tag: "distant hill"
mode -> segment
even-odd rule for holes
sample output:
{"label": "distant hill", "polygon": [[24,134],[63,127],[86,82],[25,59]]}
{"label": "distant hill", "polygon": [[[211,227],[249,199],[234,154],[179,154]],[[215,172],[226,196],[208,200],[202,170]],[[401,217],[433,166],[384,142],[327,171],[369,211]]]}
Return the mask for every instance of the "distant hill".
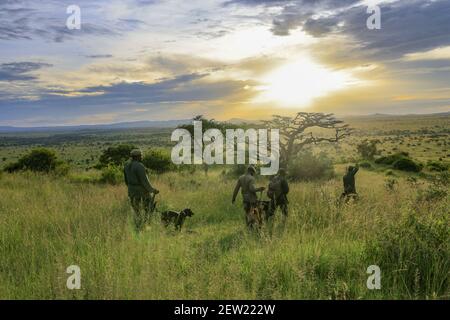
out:
{"label": "distant hill", "polygon": [[183,119],[179,120],[155,121],[146,121],[124,122],[109,124],[82,125],[76,126],[54,126],[32,127],[24,127],[4,126],[0,126],[0,132],[6,133],[23,132],[38,132],[61,131],[68,131],[91,130],[105,130],[120,129],[143,128],[174,128],[178,126],[178,125],[190,123],[193,120],[189,119]]}
{"label": "distant hill", "polygon": [[[153,121],[144,121],[124,122],[108,124],[81,125],[75,126],[53,126],[31,127],[0,126],[0,132],[3,133],[38,132],[76,131],[83,130],[106,130],[121,129],[144,128],[174,128],[180,125],[191,123],[192,119],[181,119],[177,120]],[[338,118],[345,119],[381,119],[390,118],[413,117],[446,117],[450,116],[450,112],[442,112],[444,113],[422,114],[408,114],[404,115],[386,114],[356,115],[348,115],[338,116]],[[225,122],[237,125],[254,123],[255,125],[262,122],[258,120],[235,118],[231,118]]]}

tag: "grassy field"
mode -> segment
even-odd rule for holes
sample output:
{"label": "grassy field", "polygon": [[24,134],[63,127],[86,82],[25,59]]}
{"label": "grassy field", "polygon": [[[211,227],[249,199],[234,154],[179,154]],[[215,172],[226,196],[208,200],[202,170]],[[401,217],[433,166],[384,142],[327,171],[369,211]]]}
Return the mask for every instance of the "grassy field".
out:
{"label": "grassy field", "polygon": [[[401,263],[418,257],[401,256],[397,271],[383,261],[378,261],[365,252],[373,240],[374,244],[387,227],[397,225],[409,214],[419,214],[422,218],[441,222],[448,229],[449,198],[431,203],[417,201],[417,190],[401,177],[394,193],[386,188],[384,178],[378,173],[363,170],[358,177],[359,189],[362,199],[358,202],[342,206],[336,203],[341,188],[339,179],[323,183],[298,183],[292,185],[291,199],[291,215],[285,226],[277,218],[271,232],[267,227],[260,236],[245,232],[242,207],[231,205],[230,195],[234,182],[214,171],[206,178],[202,173],[181,175],[171,173],[152,178],[164,197],[159,207],[176,209],[191,207],[196,215],[186,222],[185,228],[180,234],[163,229],[156,218],[142,234],[135,234],[130,220],[131,210],[128,205],[124,186],[86,184],[82,185],[63,179],[31,174],[9,175],[3,176],[0,191],[2,195],[0,231],[0,298],[110,299],[114,298],[163,299],[216,299],[220,298],[297,299],[448,298],[449,247],[431,248],[428,265],[417,266],[417,270],[433,269],[432,275],[418,274],[423,280],[408,286],[408,277],[402,274]],[[79,265],[82,273],[82,289],[70,291],[66,287],[66,268],[73,264]],[[366,268],[373,264],[380,265],[382,272],[382,290],[368,290]]]}
{"label": "grassy field", "polygon": [[[0,182],[0,298],[75,299],[399,299],[450,299],[450,200],[447,183],[435,187],[431,174],[405,174],[395,170],[387,175],[385,168],[361,169],[356,178],[360,201],[340,205],[337,200],[342,190],[341,180],[347,161],[357,157],[354,150],[354,142],[370,135],[371,130],[358,131],[356,136],[334,150],[336,176],[329,181],[301,182],[291,183],[290,216],[284,226],[278,213],[272,227],[266,225],[260,235],[249,233],[244,226],[244,215],[240,199],[235,206],[230,203],[235,180],[218,169],[211,170],[207,176],[200,170],[193,172],[175,172],[149,176],[160,192],[158,210],[191,208],[196,214],[187,220],[181,233],[162,228],[157,214],[142,234],[134,231],[125,186],[97,183],[99,173],[80,164],[66,177],[28,173],[1,174]],[[424,145],[436,152],[425,159],[447,162],[448,130],[446,119],[439,132],[424,133],[416,121],[402,126],[413,132],[403,136],[397,132],[397,141],[419,137]],[[81,290],[69,290],[66,286],[66,267],[77,264],[81,269]],[[369,275],[365,272],[370,264],[381,267],[381,290],[369,290],[365,284]],[[91,151],[98,152],[104,138],[99,142],[65,142],[66,149],[77,143],[84,152],[76,159],[81,159]],[[9,145],[1,150],[1,154],[29,149],[37,140],[20,145]],[[401,146],[393,140],[384,142],[385,154]],[[385,135],[378,133],[377,138],[396,137],[387,124]],[[419,153],[405,144],[405,148],[418,158]],[[266,185],[268,180],[260,177],[257,184]],[[51,142],[58,149],[62,145]],[[134,140],[128,136],[123,141]]]}

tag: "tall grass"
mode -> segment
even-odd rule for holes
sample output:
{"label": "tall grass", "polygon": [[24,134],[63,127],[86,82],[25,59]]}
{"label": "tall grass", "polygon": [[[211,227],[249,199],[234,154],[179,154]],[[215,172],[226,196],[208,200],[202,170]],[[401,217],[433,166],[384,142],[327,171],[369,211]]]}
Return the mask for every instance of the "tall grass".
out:
{"label": "tall grass", "polygon": [[[162,228],[156,216],[143,233],[136,234],[132,226],[131,209],[127,202],[125,186],[94,184],[71,179],[34,174],[5,174],[0,181],[0,298],[77,299],[236,299],[375,299],[398,298],[448,298],[448,247],[430,242],[415,251],[405,244],[422,240],[405,230],[406,238],[396,242],[391,233],[407,227],[402,221],[412,214],[420,218],[424,226],[429,221],[440,219],[442,238],[450,232],[449,221],[441,218],[450,208],[448,197],[432,203],[418,202],[415,189],[402,179],[394,193],[386,189],[383,174],[361,170],[357,178],[360,201],[344,205],[337,203],[341,190],[340,179],[323,182],[300,182],[291,185],[289,218],[284,226],[278,216],[272,228],[266,227],[259,236],[245,230],[242,205],[231,205],[231,193],[235,182],[217,172],[204,173],[169,173],[151,178],[152,182],[161,192],[158,207],[179,210],[189,206],[196,214],[187,220],[181,233]],[[382,290],[368,290],[366,268],[373,264],[380,265],[382,273]],[[81,267],[81,290],[68,290],[66,268],[74,264]],[[414,280],[416,271],[399,275],[396,267],[401,268],[419,254],[424,258],[417,261],[424,264],[418,280]],[[407,259],[391,254],[397,244],[400,251],[410,253]],[[391,246],[381,247],[382,232],[386,232],[386,241],[391,241]],[[420,289],[411,293],[410,281],[418,283]],[[439,259],[425,259],[434,252],[439,255]],[[268,182],[260,179],[259,184]]]}

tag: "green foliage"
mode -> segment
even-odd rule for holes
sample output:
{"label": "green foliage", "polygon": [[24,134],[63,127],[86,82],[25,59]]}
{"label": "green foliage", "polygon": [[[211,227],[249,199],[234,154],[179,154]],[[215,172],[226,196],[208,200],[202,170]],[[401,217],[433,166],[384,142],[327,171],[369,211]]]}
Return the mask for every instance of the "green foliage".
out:
{"label": "green foliage", "polygon": [[372,140],[364,139],[362,142],[357,145],[357,150],[360,155],[363,159],[369,160],[373,160],[375,156],[376,155],[380,153],[377,149],[377,144],[381,143],[380,142],[379,140]]}
{"label": "green foliage", "polygon": [[108,166],[103,168],[102,169],[101,171],[100,182],[109,184],[114,185],[121,184],[124,180],[123,171],[119,167],[111,165]]}
{"label": "green foliage", "polygon": [[378,157],[375,161],[376,164],[388,165],[392,165],[397,161],[405,158],[409,158],[409,154],[405,152],[402,152],[387,156],[383,156],[379,158]]}
{"label": "green foliage", "polygon": [[45,172],[47,173],[55,170],[57,166],[62,164],[57,158],[56,153],[52,150],[44,148],[36,148],[31,151],[23,156],[16,162],[10,164],[6,166],[4,170],[10,172],[23,171],[28,170],[36,172]]}
{"label": "green foliage", "polygon": [[[206,118],[202,115],[197,115],[191,120],[196,121],[200,121],[202,124],[202,134],[206,131],[210,129],[216,129],[220,130],[224,135],[226,130],[226,129],[230,129],[237,128],[237,126],[230,123],[217,121],[213,119],[208,119]],[[192,139],[194,139],[194,127],[192,123],[191,124],[187,124],[178,126],[178,128],[184,129],[188,131],[191,135]]]}
{"label": "green foliage", "polygon": [[393,168],[399,170],[404,171],[415,172],[419,172],[422,170],[423,166],[420,164],[415,162],[411,159],[407,158],[397,159],[393,164]]}
{"label": "green foliage", "polygon": [[128,144],[120,144],[120,145],[108,147],[106,150],[104,150],[99,159],[99,162],[96,167],[100,169],[109,166],[107,165],[121,166],[130,158],[130,154],[131,150],[135,149],[136,146]]}
{"label": "green foliage", "polygon": [[422,164],[416,162],[410,158],[408,153],[404,152],[400,152],[392,155],[380,157],[375,160],[375,163],[385,165],[392,166],[392,168],[403,171],[414,172],[420,172],[423,168]]}
{"label": "green foliage", "polygon": [[150,170],[154,171],[158,173],[162,173],[174,170],[176,168],[171,159],[169,151],[162,149],[150,149],[145,155],[142,160],[145,167]]}
{"label": "green foliage", "polygon": [[334,170],[332,162],[323,152],[315,156],[312,152],[306,151],[299,154],[292,162],[288,168],[288,177],[294,181],[303,180],[309,181],[313,180],[324,179],[328,179],[334,176]]}
{"label": "green foliage", "polygon": [[68,163],[62,162],[60,162],[56,167],[54,171],[54,175],[62,177],[63,176],[67,176],[69,173],[71,169],[71,167]]}
{"label": "green foliage", "polygon": [[449,166],[448,164],[436,161],[429,161],[427,164],[427,168],[431,171],[439,172],[443,172],[448,170]]}
{"label": "green foliage", "polygon": [[403,289],[409,297],[424,298],[429,298],[448,294],[449,285],[448,270],[450,270],[450,223],[448,214],[442,214],[438,217],[419,217],[410,213],[402,222],[381,229],[373,240],[368,241],[365,253],[368,263],[379,265],[383,273],[383,283],[386,289],[396,291]]}

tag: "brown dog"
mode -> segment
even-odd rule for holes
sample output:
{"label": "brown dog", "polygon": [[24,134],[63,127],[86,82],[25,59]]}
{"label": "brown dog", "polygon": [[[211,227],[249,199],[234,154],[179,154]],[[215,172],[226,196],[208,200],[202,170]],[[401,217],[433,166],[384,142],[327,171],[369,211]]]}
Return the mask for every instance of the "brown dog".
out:
{"label": "brown dog", "polygon": [[191,209],[187,208],[179,212],[169,210],[161,213],[161,219],[165,226],[166,227],[168,227],[172,222],[174,225],[176,230],[180,231],[186,217],[190,217],[194,215],[194,214]]}

